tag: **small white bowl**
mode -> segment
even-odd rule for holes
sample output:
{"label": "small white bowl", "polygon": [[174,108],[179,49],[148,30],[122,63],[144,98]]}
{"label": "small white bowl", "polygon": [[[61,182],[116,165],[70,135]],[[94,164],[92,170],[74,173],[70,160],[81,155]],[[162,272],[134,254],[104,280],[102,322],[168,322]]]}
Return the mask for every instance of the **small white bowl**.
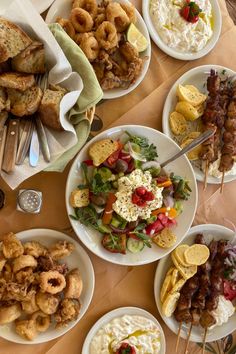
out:
{"label": "small white bowl", "polygon": [[[136,80],[134,84],[132,84],[129,88],[125,89],[120,88],[116,88],[109,90],[104,91],[103,99],[114,99],[128,94],[136,88],[143,80],[147,72],[150,63],[151,55],[151,45],[149,33],[146,25],[140,13],[136,9],[136,15],[137,19],[136,26],[143,35],[144,35],[148,42],[148,46],[146,50],[139,54],[141,58],[145,58],[143,63],[143,67],[142,71],[140,75]],[[69,18],[69,16],[71,9],[71,2],[67,0],[56,0],[51,6],[45,19],[46,23],[51,23],[55,22],[57,17]],[[118,0],[115,2],[122,3],[131,3],[127,0]]]}
{"label": "small white bowl", "polygon": [[213,20],[213,34],[212,36],[206,45],[202,50],[193,53],[189,52],[181,52],[169,47],[161,38],[158,33],[152,21],[149,10],[150,4],[150,0],[142,1],[142,8],[143,16],[148,28],[150,35],[152,39],[161,50],[172,57],[182,60],[195,60],[201,58],[207,54],[213,49],[217,42],[219,38],[221,32],[222,22],[222,18],[220,8],[217,0],[211,0],[212,10],[214,22]]}
{"label": "small white bowl", "polygon": [[96,334],[99,329],[114,319],[125,315],[138,316],[142,316],[152,321],[159,327],[160,333],[160,340],[161,346],[159,354],[165,354],[166,352],[166,345],[165,336],[162,328],[160,324],[155,317],[148,312],[140,308],[134,307],[122,307],[111,311],[107,313],[98,320],[93,326],[88,333],[84,342],[82,350],[82,354],[87,354],[90,352],[89,349],[91,341]]}

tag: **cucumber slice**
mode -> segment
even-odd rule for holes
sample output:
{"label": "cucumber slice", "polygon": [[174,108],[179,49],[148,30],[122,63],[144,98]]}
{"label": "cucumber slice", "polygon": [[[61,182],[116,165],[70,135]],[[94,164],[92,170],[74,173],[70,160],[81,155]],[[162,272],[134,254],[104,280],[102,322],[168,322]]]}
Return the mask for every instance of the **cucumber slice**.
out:
{"label": "cucumber slice", "polygon": [[112,230],[109,228],[109,226],[103,224],[101,219],[100,218],[97,222],[98,228],[101,233],[103,233],[107,234],[111,233]]}
{"label": "cucumber slice", "polygon": [[109,180],[111,178],[112,174],[111,170],[109,168],[105,167],[102,167],[98,169],[97,172],[98,173],[101,175],[103,182],[105,182]]}
{"label": "cucumber slice", "polygon": [[111,225],[117,228],[118,227],[120,226],[121,222],[114,216],[112,216]]}
{"label": "cucumber slice", "polygon": [[127,243],[127,249],[132,253],[137,253],[143,250],[144,246],[144,242],[141,240],[137,240],[133,238],[128,238]]}

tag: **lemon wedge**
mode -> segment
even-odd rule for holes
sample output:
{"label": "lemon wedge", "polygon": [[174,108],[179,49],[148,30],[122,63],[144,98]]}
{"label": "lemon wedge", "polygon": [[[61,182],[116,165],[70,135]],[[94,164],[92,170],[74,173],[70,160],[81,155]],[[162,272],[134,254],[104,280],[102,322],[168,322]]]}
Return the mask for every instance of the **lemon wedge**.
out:
{"label": "lemon wedge", "polygon": [[133,23],[131,23],[127,31],[127,38],[128,42],[134,46],[138,51],[138,52],[142,52],[147,49],[148,45],[148,41],[147,40],[144,36],[137,28]]}
{"label": "lemon wedge", "polygon": [[177,92],[177,94],[180,100],[183,101],[190,103],[193,107],[201,105],[206,99],[206,97],[205,95],[201,93],[195,88],[195,91],[191,85],[191,89],[181,85],[178,85]]}

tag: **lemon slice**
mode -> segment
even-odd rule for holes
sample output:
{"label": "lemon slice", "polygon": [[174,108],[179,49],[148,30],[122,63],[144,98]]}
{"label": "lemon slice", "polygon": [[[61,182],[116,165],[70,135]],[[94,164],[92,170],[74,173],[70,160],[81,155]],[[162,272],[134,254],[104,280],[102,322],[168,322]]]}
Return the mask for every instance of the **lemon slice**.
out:
{"label": "lemon slice", "polygon": [[191,87],[191,89],[184,87],[186,86],[178,85],[177,92],[177,94],[180,100],[183,101],[190,103],[193,107],[201,105],[206,99],[206,96],[199,92],[200,91],[193,90],[193,87]]}
{"label": "lemon slice", "polygon": [[138,52],[142,52],[147,49],[148,45],[148,41],[147,40],[143,35],[137,28],[133,23],[131,23],[127,31],[127,38],[128,42],[134,46],[138,51]]}

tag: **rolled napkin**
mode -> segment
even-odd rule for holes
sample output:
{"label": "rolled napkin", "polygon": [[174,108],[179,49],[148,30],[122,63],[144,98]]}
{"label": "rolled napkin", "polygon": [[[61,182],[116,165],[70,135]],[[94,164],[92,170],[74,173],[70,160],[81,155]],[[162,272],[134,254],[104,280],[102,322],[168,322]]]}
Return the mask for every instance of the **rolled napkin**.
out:
{"label": "rolled napkin", "polygon": [[103,98],[103,93],[93,69],[90,63],[80,48],[67,34],[59,24],[55,23],[47,25],[48,26],[64,53],[71,66],[73,71],[79,73],[83,82],[83,89],[74,107],[70,110],[68,118],[72,124],[73,124],[77,134],[78,140],[77,144],[68,150],[63,154],[53,163],[48,166],[44,171],[53,171],[62,172],[68,163],[79,151],[87,140],[90,132],[91,120],[91,109]]}

